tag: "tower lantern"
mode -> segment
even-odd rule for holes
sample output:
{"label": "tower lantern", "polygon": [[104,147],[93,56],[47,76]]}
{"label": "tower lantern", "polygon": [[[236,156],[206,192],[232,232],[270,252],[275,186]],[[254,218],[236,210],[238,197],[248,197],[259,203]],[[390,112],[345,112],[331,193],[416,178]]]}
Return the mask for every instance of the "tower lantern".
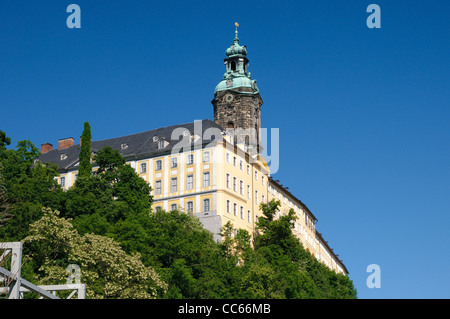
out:
{"label": "tower lantern", "polygon": [[214,108],[214,118],[215,122],[234,135],[234,141],[245,145],[249,150],[260,151],[260,136],[259,132],[261,127],[261,106],[263,103],[255,80],[252,80],[249,70],[249,60],[247,57],[247,49],[245,45],[241,46],[239,42],[238,29],[239,23],[235,23],[236,28],[235,35],[233,42],[225,52],[227,57],[224,60],[225,68],[225,72],[222,79],[216,87],[214,93],[214,98],[212,101]]}

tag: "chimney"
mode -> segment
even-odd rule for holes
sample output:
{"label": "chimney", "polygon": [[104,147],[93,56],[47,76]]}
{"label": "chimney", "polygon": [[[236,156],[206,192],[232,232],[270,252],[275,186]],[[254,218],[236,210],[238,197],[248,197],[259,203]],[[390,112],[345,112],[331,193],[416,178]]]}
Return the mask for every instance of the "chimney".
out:
{"label": "chimney", "polygon": [[43,143],[45,144],[41,144],[41,154],[47,153],[49,151],[53,149],[53,145],[50,143]]}
{"label": "chimney", "polygon": [[61,139],[58,142],[58,149],[65,149],[70,147],[74,145],[74,138],[70,137],[69,138]]}

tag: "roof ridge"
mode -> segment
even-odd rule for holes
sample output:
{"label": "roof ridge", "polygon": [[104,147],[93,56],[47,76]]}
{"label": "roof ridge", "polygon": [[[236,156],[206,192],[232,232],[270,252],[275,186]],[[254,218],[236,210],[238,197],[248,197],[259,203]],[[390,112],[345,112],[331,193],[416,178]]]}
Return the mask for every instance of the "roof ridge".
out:
{"label": "roof ridge", "polygon": [[195,121],[179,124],[168,125],[166,126],[157,128],[150,130],[145,131],[122,136],[104,139],[100,140],[92,141],[93,142],[102,142],[110,140],[114,140],[125,137],[129,137],[133,136],[150,132],[155,131],[155,132],[161,130],[166,129],[172,127],[179,127],[185,125],[191,125],[198,121],[204,122],[205,121],[210,121],[211,123],[215,123],[209,119],[203,119],[201,120],[193,120]]}

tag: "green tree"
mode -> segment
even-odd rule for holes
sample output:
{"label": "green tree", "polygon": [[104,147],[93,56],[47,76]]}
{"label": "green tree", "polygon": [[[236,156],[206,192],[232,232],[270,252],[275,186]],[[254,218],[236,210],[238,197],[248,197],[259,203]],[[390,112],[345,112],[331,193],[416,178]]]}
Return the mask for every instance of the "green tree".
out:
{"label": "green tree", "polygon": [[8,197],[6,192],[6,188],[2,185],[1,180],[1,174],[0,176],[0,228],[5,226],[7,223],[13,216],[10,212],[11,210],[11,206],[9,202],[8,201]]}
{"label": "green tree", "polygon": [[45,206],[51,207],[56,209],[60,208],[63,202],[63,192],[56,179],[58,175],[56,166],[42,163],[36,160],[40,153],[36,147],[28,140],[18,142],[16,149],[6,149],[6,145],[10,145],[10,139],[2,132],[0,132],[0,181],[2,189],[2,197],[8,208],[6,214],[3,219],[3,223],[0,223],[0,237],[10,241],[19,240],[28,234],[28,228],[29,224],[39,219],[42,215],[42,207]]}
{"label": "green tree", "polygon": [[86,298],[104,298],[108,299],[129,298],[155,298],[159,294],[164,294],[167,286],[152,267],[145,266],[141,261],[140,253],[126,254],[117,242],[110,238],[93,234],[80,235],[71,223],[70,219],[61,218],[58,211],[54,211],[50,209],[44,209],[43,217],[31,225],[31,234],[22,241],[28,246],[29,255],[39,267],[35,270],[40,284],[47,284],[64,283],[68,275],[65,268],[70,264],[78,264],[81,269],[81,281],[86,284]]}
{"label": "green tree", "polygon": [[212,233],[206,230],[198,219],[192,214],[175,210],[169,212],[159,211],[148,214],[136,214],[117,223],[113,236],[127,252],[139,251],[142,255],[143,264],[154,266],[168,285],[168,291],[164,298],[218,298],[231,297],[227,284],[229,263],[223,258],[219,245],[214,241]]}
{"label": "green tree", "polygon": [[110,182],[114,181],[114,173],[118,168],[123,166],[126,162],[125,160],[118,150],[113,149],[109,146],[106,146],[100,150],[94,157],[94,162],[98,165],[97,174],[104,174],[104,178]]}
{"label": "green tree", "polygon": [[257,226],[258,234],[255,241],[255,253],[261,256],[268,261],[275,273],[276,280],[280,285],[280,290],[282,298],[356,298],[356,291],[351,280],[346,276],[341,274],[337,274],[318,261],[307,252],[306,252],[298,238],[293,235],[292,230],[295,219],[295,213],[292,209],[286,214],[275,220],[275,215],[280,205],[279,201],[273,200],[266,204],[261,204],[260,207],[263,212],[263,216],[258,219]]}
{"label": "green tree", "polygon": [[78,178],[90,177],[92,171],[91,156],[91,139],[92,141],[90,124],[86,121],[84,124],[84,129],[82,133],[81,142],[81,146],[79,158],[79,167]]}
{"label": "green tree", "polygon": [[3,151],[6,150],[6,146],[11,144],[11,139],[5,135],[7,134],[6,133],[0,130],[0,153],[1,155]]}

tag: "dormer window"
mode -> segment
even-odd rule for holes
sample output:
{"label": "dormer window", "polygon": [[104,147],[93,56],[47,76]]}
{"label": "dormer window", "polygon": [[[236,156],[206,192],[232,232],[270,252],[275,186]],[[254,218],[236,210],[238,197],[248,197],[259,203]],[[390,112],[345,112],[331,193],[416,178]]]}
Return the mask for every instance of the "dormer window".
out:
{"label": "dormer window", "polygon": [[159,149],[163,149],[165,146],[165,140],[162,139],[158,141],[158,144],[157,148]]}
{"label": "dormer window", "polygon": [[67,159],[68,156],[65,154],[61,154],[60,156],[60,160],[64,160]]}
{"label": "dormer window", "polygon": [[128,145],[124,143],[122,144],[121,145],[121,150],[124,150],[128,148]]}

